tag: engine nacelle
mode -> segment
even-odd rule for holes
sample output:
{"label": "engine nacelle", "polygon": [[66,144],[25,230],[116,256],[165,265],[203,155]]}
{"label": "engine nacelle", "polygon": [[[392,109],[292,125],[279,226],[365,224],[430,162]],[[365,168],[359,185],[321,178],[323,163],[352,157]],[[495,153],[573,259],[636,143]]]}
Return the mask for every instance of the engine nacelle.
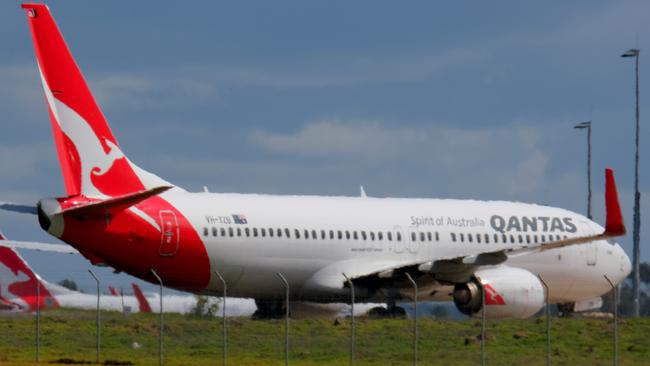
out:
{"label": "engine nacelle", "polygon": [[544,306],[545,298],[545,291],[543,285],[537,276],[523,269],[504,266],[477,270],[469,282],[456,285],[453,294],[454,303],[461,312],[470,316],[479,313],[482,308],[482,301],[481,297],[485,292],[486,318],[527,318],[535,314]]}

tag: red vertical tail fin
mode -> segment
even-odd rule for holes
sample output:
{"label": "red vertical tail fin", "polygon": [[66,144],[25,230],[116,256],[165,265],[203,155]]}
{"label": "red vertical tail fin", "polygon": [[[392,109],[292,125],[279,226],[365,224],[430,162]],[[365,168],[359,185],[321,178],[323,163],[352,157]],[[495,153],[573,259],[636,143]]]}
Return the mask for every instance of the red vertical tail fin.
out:
{"label": "red vertical tail fin", "polygon": [[129,161],[122,152],[112,132],[91,92],[47,6],[43,4],[23,4],[22,8],[26,9],[34,46],[51,120],[55,143],[62,171],[67,194],[71,196],[82,194],[88,196],[102,198],[118,196],[161,185],[166,182],[155,176],[140,169]]}
{"label": "red vertical tail fin", "polygon": [[[39,302],[41,309],[56,307],[59,305],[45,284],[31,269],[23,259],[18,254],[14,249],[2,246],[2,241],[6,239],[0,232],[0,268],[0,297],[4,303],[13,303],[20,307],[31,311],[35,311]],[[37,291],[41,293],[37,297]]]}
{"label": "red vertical tail fin", "polygon": [[134,283],[132,283],[133,291],[134,289],[134,294],[139,304],[139,311],[145,313],[151,313],[151,308],[149,303],[138,285]]}

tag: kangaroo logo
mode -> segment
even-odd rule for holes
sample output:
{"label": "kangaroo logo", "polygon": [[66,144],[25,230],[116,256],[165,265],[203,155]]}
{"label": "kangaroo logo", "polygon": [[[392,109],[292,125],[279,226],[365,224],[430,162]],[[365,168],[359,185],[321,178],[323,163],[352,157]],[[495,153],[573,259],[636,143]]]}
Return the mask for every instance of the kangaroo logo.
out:
{"label": "kangaroo logo", "polygon": [[483,286],[485,293],[485,304],[488,305],[506,305],[506,303],[502,295],[495,290],[490,284],[485,284]]}

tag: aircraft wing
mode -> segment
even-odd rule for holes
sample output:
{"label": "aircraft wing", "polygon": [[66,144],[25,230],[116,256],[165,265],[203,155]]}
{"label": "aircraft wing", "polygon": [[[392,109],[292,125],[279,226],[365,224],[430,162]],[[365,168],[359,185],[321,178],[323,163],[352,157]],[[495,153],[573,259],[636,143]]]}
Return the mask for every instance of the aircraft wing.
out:
{"label": "aircraft wing", "polygon": [[605,230],[599,234],[564,239],[538,244],[521,244],[497,250],[450,258],[437,258],[431,261],[412,263],[404,263],[394,264],[392,268],[387,268],[386,263],[377,264],[373,267],[367,264],[357,268],[373,268],[372,272],[362,275],[350,276],[356,283],[370,285],[385,284],[400,278],[404,281],[404,273],[410,273],[414,278],[426,275],[431,275],[435,278],[446,282],[459,282],[466,281],[478,267],[483,266],[501,264],[509,258],[532,254],[558,248],[588,243],[599,240],[605,240],[624,235],[626,231],[620,207],[614,176],[612,169],[606,169],[605,173],[606,179],[605,199],[606,205],[606,223]]}
{"label": "aircraft wing", "polygon": [[21,241],[9,240],[0,240],[0,246],[10,247],[11,248],[26,249],[40,251],[47,251],[68,254],[80,254],[77,250],[68,245],[56,244],[50,244],[38,242]]}

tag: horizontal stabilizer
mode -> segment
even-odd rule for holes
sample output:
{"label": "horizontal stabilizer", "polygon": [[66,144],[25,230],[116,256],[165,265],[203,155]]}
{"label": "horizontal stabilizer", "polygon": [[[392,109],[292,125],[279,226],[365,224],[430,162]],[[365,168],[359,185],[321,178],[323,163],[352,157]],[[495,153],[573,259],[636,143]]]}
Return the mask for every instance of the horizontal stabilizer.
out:
{"label": "horizontal stabilizer", "polygon": [[38,242],[21,241],[9,240],[0,240],[0,246],[3,246],[16,249],[24,249],[40,251],[53,252],[61,253],[66,254],[80,254],[77,250],[68,245],[56,244],[50,244]]}
{"label": "horizontal stabilizer", "polygon": [[26,205],[14,203],[6,202],[0,202],[0,209],[3,210],[20,213],[27,214],[31,214],[35,215],[37,214],[37,210],[36,206],[32,205]]}
{"label": "horizontal stabilizer", "polygon": [[161,186],[150,189],[136,192],[100,201],[95,201],[77,206],[66,209],[61,212],[64,214],[71,214],[77,216],[86,216],[103,215],[106,210],[118,210],[126,208],[138,203],[146,199],[159,194],[173,188],[172,186]]}

